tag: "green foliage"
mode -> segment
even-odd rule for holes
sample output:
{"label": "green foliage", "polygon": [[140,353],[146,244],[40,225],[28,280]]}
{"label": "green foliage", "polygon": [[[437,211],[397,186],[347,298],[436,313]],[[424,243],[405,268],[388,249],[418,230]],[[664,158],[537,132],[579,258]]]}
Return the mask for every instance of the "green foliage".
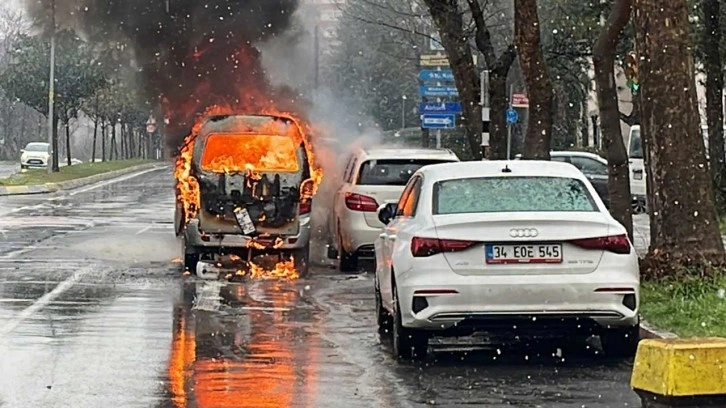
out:
{"label": "green foliage", "polygon": [[[65,30],[58,33],[56,37],[55,92],[56,109],[59,119],[65,123],[77,116],[84,98],[91,96],[105,84],[106,77],[91,47],[76,36],[73,32]],[[50,46],[47,40],[39,36],[31,36],[22,34],[11,50],[12,60],[0,74],[0,85],[7,94],[47,116],[48,112],[48,98],[50,62]]]}

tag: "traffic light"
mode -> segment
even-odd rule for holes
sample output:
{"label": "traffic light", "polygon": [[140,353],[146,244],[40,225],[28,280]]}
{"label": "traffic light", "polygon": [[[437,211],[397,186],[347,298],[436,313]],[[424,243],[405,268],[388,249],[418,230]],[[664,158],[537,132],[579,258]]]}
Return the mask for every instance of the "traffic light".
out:
{"label": "traffic light", "polygon": [[625,67],[624,71],[626,76],[629,87],[633,93],[637,93],[639,89],[638,69],[637,58],[636,54],[633,52],[631,52],[626,55],[625,60]]}

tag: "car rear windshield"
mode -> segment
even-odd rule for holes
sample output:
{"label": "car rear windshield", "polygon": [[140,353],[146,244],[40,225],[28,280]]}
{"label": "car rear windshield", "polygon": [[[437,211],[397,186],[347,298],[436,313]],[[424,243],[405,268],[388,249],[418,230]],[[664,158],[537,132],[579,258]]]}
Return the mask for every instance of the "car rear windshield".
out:
{"label": "car rear windshield", "polygon": [[34,152],[46,152],[48,151],[49,145],[45,143],[31,143],[26,146],[24,150]]}
{"label": "car rear windshield", "polygon": [[487,213],[498,212],[589,212],[598,211],[597,207],[583,182],[574,178],[551,177],[484,177],[480,178],[451,179],[435,183],[433,193],[433,214]]}
{"label": "car rear windshield", "polygon": [[422,167],[427,165],[445,163],[450,161],[438,160],[406,159],[386,159],[382,160],[369,160],[363,163],[360,170],[357,185],[376,185],[405,186],[413,174]]}
{"label": "car rear windshield", "polygon": [[292,138],[287,136],[247,134],[211,134],[206,140],[201,160],[201,168],[206,171],[221,172],[237,172],[249,169],[257,171],[290,172],[297,172],[300,166],[298,162],[297,150]]}

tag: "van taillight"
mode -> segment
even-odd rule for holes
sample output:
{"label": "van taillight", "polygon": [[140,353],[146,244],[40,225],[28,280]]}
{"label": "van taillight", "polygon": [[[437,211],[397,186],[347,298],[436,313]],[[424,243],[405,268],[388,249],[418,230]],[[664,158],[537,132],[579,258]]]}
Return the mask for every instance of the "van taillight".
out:
{"label": "van taillight", "polygon": [[445,252],[455,252],[467,249],[477,244],[477,241],[459,240],[429,238],[413,237],[411,244],[411,252],[414,257],[426,257]]}
{"label": "van taillight", "polygon": [[570,241],[570,243],[577,246],[585,249],[602,250],[612,252],[618,254],[629,254],[631,250],[631,246],[626,234],[620,235],[580,239]]}
{"label": "van taillight", "polygon": [[375,198],[368,196],[349,192],[345,194],[345,203],[347,208],[354,211],[369,212],[376,212],[378,208],[378,204]]}
{"label": "van taillight", "polygon": [[306,201],[301,201],[299,204],[299,213],[300,215],[309,214],[311,211],[312,204],[311,200],[304,200]]}

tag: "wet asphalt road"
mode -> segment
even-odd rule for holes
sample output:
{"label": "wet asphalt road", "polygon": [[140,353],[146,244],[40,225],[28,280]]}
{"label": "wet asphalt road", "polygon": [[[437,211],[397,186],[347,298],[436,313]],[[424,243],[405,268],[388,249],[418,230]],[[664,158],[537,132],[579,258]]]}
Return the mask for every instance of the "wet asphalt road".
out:
{"label": "wet asphalt road", "polygon": [[158,169],[136,177],[51,196],[0,197],[0,407],[180,407],[416,407],[420,406],[545,407],[640,407],[638,399],[629,387],[629,363],[609,360],[588,351],[566,351],[560,358],[552,354],[557,346],[525,347],[437,342],[429,359],[421,363],[398,363],[391,358],[388,343],[379,339],[375,329],[371,273],[343,276],[326,267],[317,267],[310,278],[294,282],[210,282],[182,276],[179,266],[170,262],[180,251],[172,230],[173,195],[170,171]]}

